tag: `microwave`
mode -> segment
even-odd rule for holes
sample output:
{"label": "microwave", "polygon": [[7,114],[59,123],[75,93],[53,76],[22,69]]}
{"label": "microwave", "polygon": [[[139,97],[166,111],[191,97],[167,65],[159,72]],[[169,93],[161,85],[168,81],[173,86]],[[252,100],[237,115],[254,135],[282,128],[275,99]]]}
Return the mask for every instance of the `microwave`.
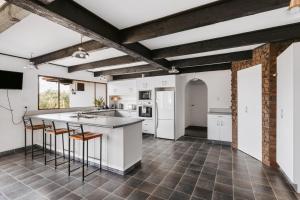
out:
{"label": "microwave", "polygon": [[151,90],[146,90],[148,91],[139,91],[139,100],[151,100]]}

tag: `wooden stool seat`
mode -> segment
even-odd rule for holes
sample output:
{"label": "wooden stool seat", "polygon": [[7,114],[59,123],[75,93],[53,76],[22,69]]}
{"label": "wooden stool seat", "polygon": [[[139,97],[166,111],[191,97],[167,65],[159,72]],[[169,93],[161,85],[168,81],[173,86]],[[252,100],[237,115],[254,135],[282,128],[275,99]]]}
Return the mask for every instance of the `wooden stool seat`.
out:
{"label": "wooden stool seat", "polygon": [[70,138],[74,140],[87,141],[93,139],[102,137],[103,134],[98,133],[86,132],[82,132],[84,133],[74,134],[76,135],[71,135]]}
{"label": "wooden stool seat", "polygon": [[[64,128],[59,128],[61,129],[52,130],[48,130],[47,133],[52,134],[54,134],[59,135],[64,134],[69,132],[69,130]],[[75,130],[70,130],[70,132],[73,132]]]}
{"label": "wooden stool seat", "polygon": [[30,126],[32,125],[26,126],[26,129],[35,130],[40,130],[48,128],[49,128],[53,127],[51,125],[37,124],[38,125],[34,125]]}

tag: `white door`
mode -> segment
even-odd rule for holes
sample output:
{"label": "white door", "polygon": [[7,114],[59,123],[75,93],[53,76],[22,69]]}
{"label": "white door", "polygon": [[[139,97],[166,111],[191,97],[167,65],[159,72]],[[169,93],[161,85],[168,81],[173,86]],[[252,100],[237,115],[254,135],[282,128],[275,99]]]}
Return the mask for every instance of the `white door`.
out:
{"label": "white door", "polygon": [[276,135],[277,139],[277,161],[280,167],[285,173],[289,178],[290,180],[294,181],[294,170],[293,172],[294,161],[293,156],[294,158],[294,145],[293,114],[294,95],[293,74],[293,67],[292,48],[289,48],[279,56],[277,60],[277,131]]}
{"label": "white door", "polygon": [[243,70],[238,71],[238,85],[237,83],[238,91],[238,148],[248,154],[254,157],[259,160],[262,160],[262,70],[261,65],[257,65]]}

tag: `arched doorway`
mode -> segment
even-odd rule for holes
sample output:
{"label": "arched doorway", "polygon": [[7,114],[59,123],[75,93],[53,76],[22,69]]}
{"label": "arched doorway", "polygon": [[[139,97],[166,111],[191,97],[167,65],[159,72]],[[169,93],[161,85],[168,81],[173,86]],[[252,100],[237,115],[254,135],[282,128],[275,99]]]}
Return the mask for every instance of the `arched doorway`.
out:
{"label": "arched doorway", "polygon": [[185,135],[188,136],[203,138],[207,139],[207,124],[208,102],[208,92],[207,85],[202,80],[198,79],[193,79],[187,83],[185,93]]}

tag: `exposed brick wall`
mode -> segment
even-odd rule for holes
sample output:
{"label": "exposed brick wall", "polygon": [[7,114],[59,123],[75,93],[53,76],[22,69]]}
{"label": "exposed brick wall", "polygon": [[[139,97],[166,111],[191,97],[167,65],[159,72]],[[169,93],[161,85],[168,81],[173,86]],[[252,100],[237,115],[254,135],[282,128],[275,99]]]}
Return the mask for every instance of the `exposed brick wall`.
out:
{"label": "exposed brick wall", "polygon": [[237,71],[254,66],[258,64],[262,64],[262,120],[262,139],[263,163],[269,166],[276,166],[276,76],[273,75],[276,74],[276,62],[277,56],[285,50],[291,43],[289,40],[288,42],[276,43],[267,44],[257,48],[253,52],[253,56],[252,60],[237,61],[232,63],[232,111],[233,123],[232,121],[233,132],[232,139],[233,137],[232,147],[236,149],[238,146],[237,123],[238,122],[237,111]]}

